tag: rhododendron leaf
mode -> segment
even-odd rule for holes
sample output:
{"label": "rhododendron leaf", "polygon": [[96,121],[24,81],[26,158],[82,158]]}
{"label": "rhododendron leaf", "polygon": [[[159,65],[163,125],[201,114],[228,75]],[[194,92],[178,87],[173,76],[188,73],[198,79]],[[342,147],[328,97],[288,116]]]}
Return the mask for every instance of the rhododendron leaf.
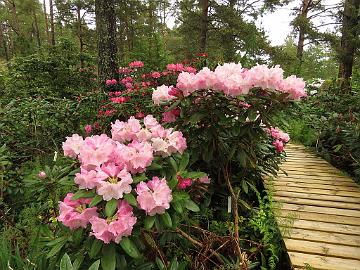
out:
{"label": "rhododendron leaf", "polygon": [[250,121],[253,121],[257,118],[258,114],[256,110],[249,110],[248,113],[248,117]]}
{"label": "rhododendron leaf", "polygon": [[161,170],[162,168],[162,166],[154,162],[152,162],[152,163],[148,168],[147,166],[147,170]]}
{"label": "rhododendron leaf", "polygon": [[185,207],[189,210],[195,212],[199,212],[200,210],[200,209],[196,203],[195,204],[192,200],[188,200],[186,201],[185,202]]}
{"label": "rhododendron leaf", "polygon": [[170,163],[175,172],[178,172],[178,166],[175,160],[173,159],[175,158],[170,157],[169,160]]}
{"label": "rhododendron leaf", "polygon": [[178,270],[179,264],[176,257],[174,257],[171,262],[169,270]]}
{"label": "rhododendron leaf", "polygon": [[100,265],[100,260],[98,260],[92,264],[89,268],[88,270],[98,270]]}
{"label": "rhododendron leaf", "polygon": [[96,195],[92,200],[89,205],[89,207],[92,207],[100,203],[103,199],[104,198],[100,195]]}
{"label": "rhododendron leaf", "polygon": [[122,256],[118,256],[119,269],[127,269],[127,262],[125,256],[126,255],[120,255]]}
{"label": "rhododendron leaf", "polygon": [[167,111],[171,111],[180,104],[181,100],[178,100],[176,101],[169,107]]}
{"label": "rhododendron leaf", "polygon": [[62,258],[60,262],[60,270],[73,270],[73,268],[70,257],[69,256],[67,253],[65,253]]}
{"label": "rhododendron leaf", "polygon": [[173,188],[177,187],[178,183],[178,181],[176,177],[176,175],[173,175],[169,181],[167,181],[168,183],[168,185],[170,189],[175,189]]}
{"label": "rhododendron leaf", "polygon": [[184,171],[188,165],[190,156],[188,152],[185,152],[182,156],[179,166],[179,171]]}
{"label": "rhododendron leaf", "polygon": [[171,217],[168,212],[163,213],[165,214],[160,215],[161,220],[164,225],[169,228],[172,228],[172,221]]}
{"label": "rhododendron leaf", "polygon": [[73,263],[73,270],[78,270],[83,262],[85,257],[86,256],[77,254],[76,257],[77,257]]}
{"label": "rhododendron leaf", "polygon": [[137,201],[133,194],[129,193],[128,194],[124,194],[124,198],[129,204],[133,206],[137,206]]}
{"label": "rhododendron leaf", "polygon": [[179,212],[177,213],[181,214],[183,213],[183,209],[182,204],[178,202],[174,202],[173,204],[172,202],[172,205],[176,212]]}
{"label": "rhododendron leaf", "polygon": [[94,240],[92,244],[89,252],[89,256],[92,258],[98,257],[97,256],[101,249],[103,245],[103,242],[99,240],[95,239]]}
{"label": "rhododendron leaf", "polygon": [[61,242],[60,242],[54,246],[53,247],[47,255],[47,258],[50,258],[59,253],[59,252],[66,243],[67,241],[67,239],[65,240]]}
{"label": "rhododendron leaf", "polygon": [[165,269],[165,265],[164,264],[159,257],[156,257],[155,261],[159,269],[160,270],[161,270]]}
{"label": "rhododendron leaf", "polygon": [[147,175],[146,177],[145,173],[141,173],[143,174],[137,175],[132,177],[133,181],[133,184],[139,183],[139,182],[147,180]]}
{"label": "rhododendron leaf", "polygon": [[187,172],[185,173],[180,175],[184,178],[187,178],[196,179],[207,176],[207,174],[203,172]]}
{"label": "rhododendron leaf", "polygon": [[149,230],[150,229],[153,227],[155,220],[155,216],[146,216],[144,221],[144,225],[145,229]]}
{"label": "rhododendron leaf", "polygon": [[54,246],[59,243],[64,241],[66,242],[68,238],[67,236],[64,236],[57,238],[47,243],[46,246]]}
{"label": "rhododendron leaf", "polygon": [[190,195],[187,193],[183,191],[176,191],[172,193],[173,198],[172,203],[177,202],[188,200],[190,199]]}
{"label": "rhododendron leaf", "polygon": [[87,191],[89,190],[85,190],[81,189],[83,190],[79,190],[72,196],[72,200],[74,200],[82,198],[90,198],[95,196],[95,191],[93,190]]}
{"label": "rhododendron leaf", "polygon": [[198,122],[207,115],[203,114],[205,113],[194,113],[189,119],[189,120],[192,124],[196,124]]}
{"label": "rhododendron leaf", "polygon": [[122,238],[120,245],[125,252],[130,256],[135,259],[140,258],[140,253],[137,248],[135,244],[128,238],[126,237],[127,238]]}
{"label": "rhododendron leaf", "polygon": [[104,245],[103,249],[102,250],[103,255],[101,259],[101,265],[103,270],[114,270],[116,265],[116,255],[115,246],[112,244],[108,245]]}
{"label": "rhododendron leaf", "polygon": [[118,201],[116,199],[112,199],[106,203],[105,208],[105,213],[107,217],[112,217],[115,213],[117,209],[117,207]]}

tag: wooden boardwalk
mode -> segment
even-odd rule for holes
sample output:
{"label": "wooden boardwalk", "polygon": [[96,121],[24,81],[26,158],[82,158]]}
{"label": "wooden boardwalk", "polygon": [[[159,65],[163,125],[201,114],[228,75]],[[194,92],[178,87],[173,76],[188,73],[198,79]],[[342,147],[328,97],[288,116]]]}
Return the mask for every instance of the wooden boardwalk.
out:
{"label": "wooden boardwalk", "polygon": [[286,149],[287,157],[281,167],[288,175],[282,173],[273,181],[272,186],[274,193],[274,200],[279,203],[281,209],[278,214],[278,221],[283,230],[284,241],[292,264],[295,269],[306,269],[306,263],[312,267],[307,269],[336,270],[360,270],[360,187],[350,178],[345,176],[338,170],[324,160],[309,152],[303,146],[289,144]]}

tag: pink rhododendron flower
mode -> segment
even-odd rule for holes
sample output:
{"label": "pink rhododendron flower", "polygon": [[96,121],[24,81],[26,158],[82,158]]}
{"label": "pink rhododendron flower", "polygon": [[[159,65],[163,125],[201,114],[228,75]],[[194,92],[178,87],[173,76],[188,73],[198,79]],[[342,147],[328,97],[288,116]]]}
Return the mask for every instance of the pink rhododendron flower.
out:
{"label": "pink rhododendron flower", "polygon": [[96,187],[99,183],[99,181],[97,177],[97,172],[93,170],[88,171],[82,167],[81,166],[81,170],[79,174],[78,172],[75,176],[74,182],[79,185],[79,188],[82,189],[92,189]]}
{"label": "pink rhododendron flower", "polygon": [[182,132],[178,131],[175,131],[168,134],[167,138],[169,142],[168,152],[171,154],[177,152],[178,152],[181,154],[184,152],[187,147],[186,140],[183,135]]}
{"label": "pink rhododendron flower", "polygon": [[280,92],[281,91],[285,93],[289,93],[289,97],[295,100],[299,100],[302,97],[306,97],[307,95],[305,89],[305,82],[300,78],[298,78],[294,75],[291,76],[282,81],[280,88]]}
{"label": "pink rhododendron flower", "polygon": [[175,115],[172,111],[165,111],[167,112],[163,112],[162,117],[163,115],[162,122],[166,123],[170,123],[175,122],[177,117]]}
{"label": "pink rhododendron flower", "polygon": [[171,100],[175,98],[175,97],[169,94],[169,92],[171,89],[172,88],[164,85],[157,87],[156,91],[155,89],[152,95],[152,99],[154,102],[154,104],[158,105],[162,102],[166,102]]}
{"label": "pink rhododendron flower", "polygon": [[114,103],[119,103],[119,104],[123,103],[127,101],[125,97],[113,97],[115,98],[111,98],[110,101]]}
{"label": "pink rhododendron flower", "polygon": [[111,129],[112,139],[114,140],[123,143],[121,142],[130,141],[136,139],[136,133],[140,131],[142,127],[139,120],[132,116],[127,122],[123,122],[118,120],[111,124],[112,130]]}
{"label": "pink rhododendron flower", "polygon": [[189,66],[185,67],[184,67],[183,71],[190,73],[196,73],[197,69],[196,71],[196,68]]}
{"label": "pink rhododendron flower", "polygon": [[158,121],[151,115],[147,115],[143,120],[146,127],[146,128],[150,129],[154,127],[159,125]]}
{"label": "pink rhododendron flower", "polygon": [[196,79],[196,75],[192,73],[182,72],[181,72],[178,77],[176,87],[180,90],[182,91],[184,96],[188,96],[195,91],[198,90],[198,87]]}
{"label": "pink rhododendron flower", "polygon": [[182,178],[181,176],[177,176],[178,182],[178,188],[181,189],[185,189],[190,186],[192,185],[192,179],[190,178]]}
{"label": "pink rhododendron flower", "polygon": [[72,193],[68,193],[63,202],[60,202],[60,212],[58,218],[64,225],[68,227],[72,230],[82,227],[82,228],[86,228],[87,224],[88,224],[90,219],[98,216],[97,207],[87,208],[87,204],[91,203],[92,198],[85,199],[72,200],[73,195]]}
{"label": "pink rhododendron flower", "polygon": [[47,175],[46,174],[44,171],[40,171],[38,174],[38,177],[43,180],[44,179],[45,179]]}
{"label": "pink rhododendron flower", "polygon": [[137,112],[135,115],[136,118],[139,119],[146,117],[144,116],[146,115],[142,112]]}
{"label": "pink rhododendron flower", "polygon": [[131,192],[131,184],[133,180],[130,173],[126,171],[123,167],[115,165],[114,163],[109,163],[111,164],[102,165],[98,171],[96,177],[99,182],[97,189],[97,194],[102,195],[104,200],[108,201],[112,199],[117,199],[123,198],[123,195]]}
{"label": "pink rhododendron flower", "polygon": [[155,71],[156,72],[152,72],[151,75],[152,78],[156,79],[161,77],[161,74],[159,72]]}
{"label": "pink rhododendron flower", "polygon": [[279,152],[279,153],[284,151],[284,146],[283,142],[279,140],[275,140],[273,143],[273,145],[274,145],[277,152]]}
{"label": "pink rhododendron flower", "polygon": [[119,68],[118,72],[121,74],[127,74],[131,72],[132,71],[128,68],[126,67],[122,67],[120,68]]}
{"label": "pink rhododendron flower", "polygon": [[109,161],[114,148],[114,142],[107,135],[104,134],[100,135],[96,135],[86,138],[80,150],[79,159],[86,170],[87,169],[93,169],[100,166],[105,163]]}
{"label": "pink rhododendron flower", "polygon": [[137,200],[139,204],[139,208],[145,210],[146,214],[152,216],[165,213],[165,209],[169,209],[171,200],[172,200],[171,190],[167,184],[166,179],[164,178],[160,180],[158,177],[153,177],[152,180],[146,183],[145,182],[141,182],[137,185],[136,190],[137,195],[138,193]]}
{"label": "pink rhododendron flower", "polygon": [[82,137],[77,134],[73,134],[72,137],[66,137],[66,141],[62,143],[62,147],[64,152],[64,156],[70,157],[72,158],[76,158],[80,152],[80,148],[83,146],[84,142],[84,141],[83,137]]}
{"label": "pink rhododendron flower", "polygon": [[90,125],[86,125],[84,128],[86,133],[91,133],[92,129],[92,126]]}
{"label": "pink rhododendron flower", "polygon": [[91,227],[92,230],[91,235],[94,235],[98,239],[109,245],[110,241],[117,243],[119,243],[123,237],[130,236],[132,232],[133,227],[136,223],[137,219],[133,214],[132,207],[124,200],[120,200],[118,204],[118,210],[116,214],[112,217],[107,219],[106,220],[98,217],[94,217],[90,219]]}
{"label": "pink rhododendron flower", "polygon": [[129,67],[132,68],[140,68],[144,67],[144,63],[141,61],[134,61],[130,63],[129,62]]}
{"label": "pink rhododendron flower", "polygon": [[180,91],[173,87],[170,87],[170,90],[168,92],[169,95],[176,97],[180,97],[181,95],[181,91]]}
{"label": "pink rhododendron flower", "polygon": [[284,142],[285,143],[289,142],[290,138],[289,135],[278,128],[276,127],[274,128],[272,127],[268,129],[265,129],[268,134],[272,136],[272,138],[280,140]]}
{"label": "pink rhododendron flower", "polygon": [[207,175],[198,179],[199,182],[205,184],[210,184],[210,180],[211,180]]}
{"label": "pink rhododendron flower", "polygon": [[140,142],[134,141],[127,145],[117,143],[117,146],[115,154],[115,158],[116,162],[120,164],[124,164],[128,170],[132,173],[136,173],[145,171],[145,168],[151,165],[153,158],[153,148],[149,143],[145,142]]}

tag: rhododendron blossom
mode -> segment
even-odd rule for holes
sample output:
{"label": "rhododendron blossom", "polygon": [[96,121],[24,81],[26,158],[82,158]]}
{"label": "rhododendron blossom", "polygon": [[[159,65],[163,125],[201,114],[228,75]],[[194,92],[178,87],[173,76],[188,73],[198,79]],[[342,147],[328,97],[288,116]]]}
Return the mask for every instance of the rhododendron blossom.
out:
{"label": "rhododendron blossom", "polygon": [[72,137],[66,137],[66,141],[62,143],[62,147],[64,152],[64,156],[75,158],[79,155],[80,151],[80,149],[83,145],[84,144],[84,140],[83,137],[82,137],[77,134],[73,134]]}
{"label": "rhododendron blossom", "polygon": [[92,129],[92,126],[90,125],[86,125],[84,128],[86,133],[91,133]]}
{"label": "rhododendron blossom", "polygon": [[266,132],[270,135],[275,139],[277,139],[283,141],[285,143],[289,142],[290,138],[289,135],[278,128],[276,126],[275,128],[271,127],[272,128],[266,129]]}
{"label": "rhododendron blossom", "polygon": [[159,105],[160,103],[169,101],[175,98],[174,96],[169,94],[169,90],[170,91],[172,87],[170,85],[170,87],[163,85],[159,87],[153,92],[152,97],[154,104]]}
{"label": "rhododendron blossom", "polygon": [[96,177],[99,182],[97,190],[97,194],[102,195],[104,200],[108,201],[112,199],[118,199],[123,198],[123,195],[131,192],[131,188],[130,184],[134,181],[133,180],[130,173],[125,169],[120,166],[115,165],[114,163],[109,163],[111,164],[102,165],[98,171]]}
{"label": "rhododendron blossom", "polygon": [[38,177],[41,179],[45,179],[47,175],[46,174],[44,171],[40,171],[38,174]]}
{"label": "rhododendron blossom", "polygon": [[92,189],[98,186],[99,182],[97,175],[97,172],[94,170],[87,171],[87,170],[82,167],[81,166],[81,170],[79,174],[78,172],[75,176],[74,182],[79,185],[79,188],[82,189]]}
{"label": "rhododendron blossom", "polygon": [[102,241],[107,244],[111,241],[118,243],[121,241],[122,237],[130,236],[132,232],[133,227],[136,223],[137,219],[133,214],[132,208],[125,199],[118,202],[118,211],[114,216],[107,219],[96,217],[90,218],[91,228],[92,230],[91,235],[93,235],[98,239]]}
{"label": "rhododendron blossom", "polygon": [[87,204],[91,202],[92,199],[82,199],[72,200],[73,195],[72,193],[68,193],[63,202],[60,202],[60,213],[57,219],[62,222],[66,226],[73,230],[81,227],[85,229],[90,219],[98,216],[97,207],[87,208]]}
{"label": "rhododendron blossom", "polygon": [[140,68],[144,67],[144,63],[141,61],[134,61],[130,63],[129,62],[129,67],[132,68]]}
{"label": "rhododendron blossom", "polygon": [[275,140],[274,142],[273,140],[273,145],[274,145],[277,152],[279,152],[279,153],[284,151],[284,143],[280,140]]}
{"label": "rhododendron blossom", "polygon": [[164,214],[166,209],[169,209],[171,200],[172,200],[171,190],[167,184],[166,179],[164,178],[160,180],[158,177],[153,177],[152,180],[146,183],[145,182],[141,182],[137,185],[136,189],[137,197],[137,201],[141,209],[145,210],[146,214],[152,216],[156,214]]}

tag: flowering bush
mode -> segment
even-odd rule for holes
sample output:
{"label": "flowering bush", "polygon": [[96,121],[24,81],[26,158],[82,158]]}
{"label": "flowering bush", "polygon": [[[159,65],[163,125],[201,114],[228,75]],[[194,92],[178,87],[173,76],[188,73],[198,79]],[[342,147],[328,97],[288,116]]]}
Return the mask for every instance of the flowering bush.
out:
{"label": "flowering bush", "polygon": [[[103,257],[110,256],[117,246],[110,243],[119,243],[125,253],[134,259],[141,261],[145,259],[134,242],[141,242],[141,231],[146,230],[151,230],[154,224],[157,224],[153,232],[161,230],[165,228],[176,229],[179,223],[186,218],[183,210],[199,211],[198,207],[191,199],[190,195],[185,189],[193,184],[205,185],[210,182],[206,174],[201,172],[190,172],[186,170],[189,160],[189,155],[185,152],[187,145],[182,133],[171,128],[166,129],[151,115],[147,115],[141,121],[132,116],[125,122],[117,120],[111,125],[111,138],[105,134],[89,136],[85,138],[75,134],[67,138],[63,145],[64,155],[70,158],[79,160],[80,172],[76,173],[74,180],[79,189],[76,193],[68,193],[60,205],[59,221],[71,230],[84,229],[97,239],[93,245],[99,245],[99,241],[106,244],[103,249]],[[188,179],[189,183],[185,187],[179,179]],[[116,261],[115,256],[111,259]]]}

